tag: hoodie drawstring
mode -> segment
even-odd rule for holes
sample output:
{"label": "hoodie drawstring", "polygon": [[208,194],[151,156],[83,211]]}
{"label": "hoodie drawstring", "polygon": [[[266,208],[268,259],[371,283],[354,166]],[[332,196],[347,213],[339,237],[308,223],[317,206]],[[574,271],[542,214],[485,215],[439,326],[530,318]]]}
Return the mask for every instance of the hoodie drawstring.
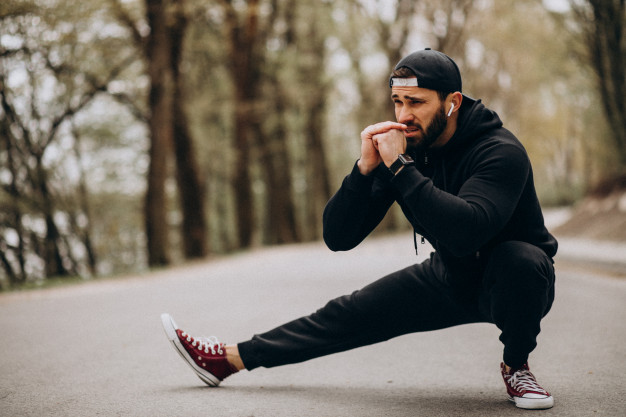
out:
{"label": "hoodie drawstring", "polygon": [[[418,255],[418,249],[417,236],[418,234],[414,228],[413,241],[414,239],[414,246],[416,254],[417,257]],[[423,246],[425,244],[425,240],[424,236],[420,236],[420,241]]]}

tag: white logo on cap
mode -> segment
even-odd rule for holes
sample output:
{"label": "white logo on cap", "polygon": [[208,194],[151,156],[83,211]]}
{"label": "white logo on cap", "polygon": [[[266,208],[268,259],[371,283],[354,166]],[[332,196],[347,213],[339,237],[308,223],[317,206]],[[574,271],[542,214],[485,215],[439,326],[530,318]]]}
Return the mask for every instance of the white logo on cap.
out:
{"label": "white logo on cap", "polygon": [[418,87],[418,82],[417,78],[413,77],[414,78],[392,78],[391,81],[391,86],[406,87]]}

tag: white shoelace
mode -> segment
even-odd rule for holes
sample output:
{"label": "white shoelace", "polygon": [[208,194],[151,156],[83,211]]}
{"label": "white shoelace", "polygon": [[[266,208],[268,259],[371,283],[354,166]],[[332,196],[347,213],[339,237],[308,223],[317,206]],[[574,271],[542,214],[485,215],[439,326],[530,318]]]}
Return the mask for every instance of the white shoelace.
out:
{"label": "white shoelace", "polygon": [[192,346],[197,348],[207,354],[211,352],[214,356],[216,353],[221,355],[225,352],[222,349],[223,344],[220,343],[216,336],[205,337],[201,337],[195,338],[183,332],[180,336],[186,337],[187,342],[191,342]]}
{"label": "white shoelace", "polygon": [[518,391],[530,391],[548,395],[544,389],[539,386],[535,378],[532,373],[528,370],[524,369],[520,369],[508,377],[507,382]]}

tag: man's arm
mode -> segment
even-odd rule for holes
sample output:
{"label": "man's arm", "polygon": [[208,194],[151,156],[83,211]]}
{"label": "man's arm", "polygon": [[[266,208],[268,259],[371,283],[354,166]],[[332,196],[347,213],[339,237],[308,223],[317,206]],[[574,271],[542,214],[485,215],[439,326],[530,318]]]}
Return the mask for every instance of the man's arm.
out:
{"label": "man's arm", "polygon": [[376,136],[390,132],[406,129],[406,125],[399,123],[388,121],[368,126],[361,133],[361,155],[350,174],[345,178],[339,190],[330,200],[325,208],[323,218],[323,237],[328,247],[332,250],[349,250],[358,245],[380,222],[385,215],[394,200],[390,192],[389,185],[375,179],[374,171],[381,168],[382,159],[379,151]]}
{"label": "man's arm", "polygon": [[346,176],[340,188],[327,204],[323,214],[323,235],[326,245],[333,251],[349,250],[355,247],[365,239],[381,221],[394,201],[389,184],[385,184],[371,176],[361,174],[357,163],[350,174]]}
{"label": "man's arm", "polygon": [[472,173],[462,186],[457,195],[450,194],[436,187],[430,179],[425,177],[413,167],[405,167],[391,182],[394,188],[401,194],[407,209],[431,239],[435,240],[456,256],[464,256],[474,253],[501,231],[509,220],[515,209],[525,186],[530,170],[530,163],[524,150],[518,146],[502,143],[482,151],[472,168]]}

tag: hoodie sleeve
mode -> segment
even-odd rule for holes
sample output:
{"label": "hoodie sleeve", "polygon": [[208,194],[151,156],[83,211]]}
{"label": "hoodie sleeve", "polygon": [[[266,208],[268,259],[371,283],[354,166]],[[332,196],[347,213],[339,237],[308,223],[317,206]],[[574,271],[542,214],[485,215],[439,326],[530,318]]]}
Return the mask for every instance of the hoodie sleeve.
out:
{"label": "hoodie sleeve", "polygon": [[424,230],[429,238],[458,257],[469,255],[477,251],[504,228],[514,211],[522,193],[530,171],[530,163],[524,149],[511,143],[500,143],[477,152],[472,158],[468,168],[469,172],[457,195],[450,194],[436,187],[430,179],[424,176],[415,167],[406,167],[391,182],[403,198],[406,209]]}
{"label": "hoodie sleeve", "polygon": [[327,204],[323,214],[323,237],[326,244],[332,251],[343,251],[352,249],[362,242],[381,221],[394,201],[390,186],[377,179],[375,174],[368,176],[362,175],[355,164],[351,173],[345,177],[340,188]]}

